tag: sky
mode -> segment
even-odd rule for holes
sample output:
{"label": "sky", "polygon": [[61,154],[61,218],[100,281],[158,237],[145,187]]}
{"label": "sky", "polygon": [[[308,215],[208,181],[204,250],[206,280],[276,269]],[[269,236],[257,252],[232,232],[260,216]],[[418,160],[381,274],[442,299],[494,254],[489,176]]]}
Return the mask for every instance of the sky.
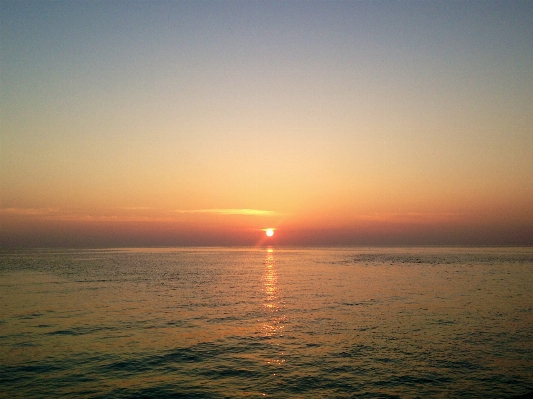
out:
{"label": "sky", "polygon": [[[533,245],[533,1],[92,1],[0,1],[0,247],[77,247],[238,245]],[[266,228],[275,228],[274,237],[266,238]]]}

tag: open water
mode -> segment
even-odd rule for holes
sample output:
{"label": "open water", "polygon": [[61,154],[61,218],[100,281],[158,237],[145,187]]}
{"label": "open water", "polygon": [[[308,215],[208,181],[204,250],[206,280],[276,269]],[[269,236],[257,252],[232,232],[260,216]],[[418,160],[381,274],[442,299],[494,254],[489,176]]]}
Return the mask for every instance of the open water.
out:
{"label": "open water", "polygon": [[346,398],[510,398],[533,390],[533,248],[356,248],[350,249],[204,248],[174,249],[60,250],[0,251],[0,397],[42,398],[69,397],[83,398],[198,397],[213,398],[247,397]]}

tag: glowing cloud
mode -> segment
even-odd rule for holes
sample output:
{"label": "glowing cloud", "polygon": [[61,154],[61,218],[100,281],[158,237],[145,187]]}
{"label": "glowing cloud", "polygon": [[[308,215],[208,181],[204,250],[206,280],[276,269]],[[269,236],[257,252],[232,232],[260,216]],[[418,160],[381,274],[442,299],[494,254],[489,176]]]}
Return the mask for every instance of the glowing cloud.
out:
{"label": "glowing cloud", "polygon": [[203,209],[199,210],[177,210],[173,212],[180,213],[206,213],[224,215],[240,215],[263,216],[273,216],[277,214],[276,212],[267,210],[243,209]]}
{"label": "glowing cloud", "polygon": [[42,216],[57,215],[61,210],[54,208],[0,208],[0,215],[7,215],[30,216]]}

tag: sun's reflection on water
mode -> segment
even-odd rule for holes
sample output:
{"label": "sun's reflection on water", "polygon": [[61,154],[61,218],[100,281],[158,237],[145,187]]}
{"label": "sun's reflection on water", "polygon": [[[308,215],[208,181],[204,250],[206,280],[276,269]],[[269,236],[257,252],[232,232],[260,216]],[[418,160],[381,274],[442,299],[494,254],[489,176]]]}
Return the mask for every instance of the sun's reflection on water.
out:
{"label": "sun's reflection on water", "polygon": [[274,248],[268,248],[263,262],[264,266],[264,271],[262,277],[262,290],[264,294],[264,304],[265,320],[262,326],[262,332],[263,336],[271,341],[273,345],[276,345],[276,354],[273,354],[264,361],[271,365],[281,365],[285,362],[284,355],[278,339],[283,337],[284,324],[286,320],[285,316],[282,311],[283,307],[283,299],[278,284],[278,273],[274,255]]}
{"label": "sun's reflection on water", "polygon": [[277,302],[278,297],[277,288],[277,274],[275,266],[275,262],[273,254],[273,249],[269,248],[267,251],[267,256],[263,263],[264,263],[266,267],[263,276],[263,289],[266,295],[266,299],[265,306],[270,309],[274,311],[278,309],[279,305]]}

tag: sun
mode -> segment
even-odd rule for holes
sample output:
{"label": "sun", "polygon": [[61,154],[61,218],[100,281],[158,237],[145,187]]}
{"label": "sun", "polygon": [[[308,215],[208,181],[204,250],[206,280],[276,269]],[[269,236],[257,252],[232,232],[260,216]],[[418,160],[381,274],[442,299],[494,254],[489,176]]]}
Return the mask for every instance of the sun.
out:
{"label": "sun", "polygon": [[268,237],[272,237],[274,234],[274,229],[270,228],[266,229],[266,234]]}

